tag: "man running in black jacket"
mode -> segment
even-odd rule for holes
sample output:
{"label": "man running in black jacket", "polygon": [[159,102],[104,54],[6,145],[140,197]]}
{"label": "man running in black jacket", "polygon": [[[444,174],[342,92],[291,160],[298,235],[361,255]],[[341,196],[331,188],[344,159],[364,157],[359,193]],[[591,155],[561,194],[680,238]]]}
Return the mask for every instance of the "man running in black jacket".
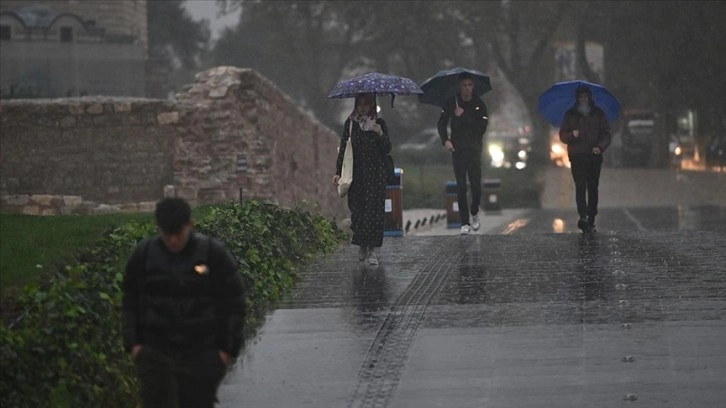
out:
{"label": "man running in black jacket", "polygon": [[243,284],[234,258],[219,240],[194,232],[190,205],[180,198],[166,198],[157,203],[155,217],[159,234],[140,243],[128,260],[122,285],[122,329],[124,346],[130,353],[136,365],[143,407],[166,408],[212,408],[216,400],[217,389],[226,372],[226,367],[239,353],[242,341],[242,329],[245,317]]}
{"label": "man running in black jacket", "polygon": [[[467,73],[462,73],[457,77],[459,93],[448,99],[445,103],[438,122],[438,132],[443,145],[452,153],[453,166],[457,185],[457,197],[461,227],[461,234],[469,234],[472,228],[475,232],[480,229],[479,210],[482,189],[481,182],[481,157],[483,146],[483,138],[488,122],[488,115],[486,106],[480,98],[474,97],[473,93],[474,85],[472,76]],[[471,189],[471,208],[469,208],[467,201],[467,175]],[[447,134],[447,128],[451,120],[451,136]]]}

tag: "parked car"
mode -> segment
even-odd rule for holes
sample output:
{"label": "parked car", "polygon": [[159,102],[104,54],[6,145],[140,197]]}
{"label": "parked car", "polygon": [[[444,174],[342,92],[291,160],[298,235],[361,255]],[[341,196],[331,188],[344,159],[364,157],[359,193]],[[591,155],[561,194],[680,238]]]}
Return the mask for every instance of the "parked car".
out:
{"label": "parked car", "polygon": [[668,150],[669,148],[669,164],[673,167],[680,167],[683,160],[683,156],[684,150],[679,139],[675,135],[671,135],[669,141]]}
{"label": "parked car", "polygon": [[624,112],[623,117],[623,124],[621,132],[622,142],[623,165],[630,167],[632,166],[639,167],[648,165],[651,157],[651,151],[654,147],[656,138],[658,137],[656,127],[656,113],[646,110],[631,109]]}
{"label": "parked car", "polygon": [[718,167],[722,169],[726,166],[726,133],[721,133],[720,135],[712,138],[705,151],[704,157],[706,166],[709,167]]}
{"label": "parked car", "polygon": [[556,130],[551,132],[550,139],[550,158],[553,163],[559,167],[565,167],[569,168],[570,164],[568,155],[567,150],[567,145],[561,142],[559,138],[559,131]]}
{"label": "parked car", "polygon": [[441,145],[441,141],[438,132],[437,128],[428,128],[421,131],[400,145],[399,148],[403,150],[415,150],[420,151],[429,148],[439,146]]}
{"label": "parked car", "polygon": [[531,143],[528,138],[515,135],[491,135],[486,138],[485,160],[484,165],[489,167],[521,170],[527,167],[529,159],[531,156]]}

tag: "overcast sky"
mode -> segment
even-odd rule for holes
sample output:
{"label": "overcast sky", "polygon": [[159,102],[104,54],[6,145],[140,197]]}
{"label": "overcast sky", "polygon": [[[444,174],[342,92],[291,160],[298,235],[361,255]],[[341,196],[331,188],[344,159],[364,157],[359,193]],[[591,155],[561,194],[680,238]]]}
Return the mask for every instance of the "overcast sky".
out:
{"label": "overcast sky", "polygon": [[214,40],[218,39],[222,29],[229,26],[234,26],[238,22],[241,9],[232,14],[229,14],[219,18],[217,16],[218,11],[215,0],[188,0],[183,4],[195,20],[206,19],[210,21],[210,27],[213,41]]}

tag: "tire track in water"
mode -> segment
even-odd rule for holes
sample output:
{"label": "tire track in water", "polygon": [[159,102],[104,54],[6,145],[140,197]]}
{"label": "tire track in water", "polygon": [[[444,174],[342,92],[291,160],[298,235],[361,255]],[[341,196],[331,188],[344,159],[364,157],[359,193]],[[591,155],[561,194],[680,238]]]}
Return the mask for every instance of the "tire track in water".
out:
{"label": "tire track in water", "polygon": [[358,374],[358,386],[348,406],[351,408],[386,407],[398,385],[409,351],[419,327],[425,317],[426,309],[441,289],[449,274],[456,266],[475,240],[457,236],[449,239],[429,256],[430,261],[423,265],[420,271],[392,307],[373,340]]}

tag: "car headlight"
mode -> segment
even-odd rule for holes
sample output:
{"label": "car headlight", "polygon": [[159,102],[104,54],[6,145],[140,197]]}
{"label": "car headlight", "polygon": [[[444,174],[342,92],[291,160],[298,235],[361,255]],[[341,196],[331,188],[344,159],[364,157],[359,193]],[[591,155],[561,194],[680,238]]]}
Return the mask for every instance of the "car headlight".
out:
{"label": "car headlight", "polygon": [[491,162],[492,166],[497,167],[501,167],[503,164],[505,155],[502,146],[497,144],[490,144],[488,148],[489,156],[490,154]]}

